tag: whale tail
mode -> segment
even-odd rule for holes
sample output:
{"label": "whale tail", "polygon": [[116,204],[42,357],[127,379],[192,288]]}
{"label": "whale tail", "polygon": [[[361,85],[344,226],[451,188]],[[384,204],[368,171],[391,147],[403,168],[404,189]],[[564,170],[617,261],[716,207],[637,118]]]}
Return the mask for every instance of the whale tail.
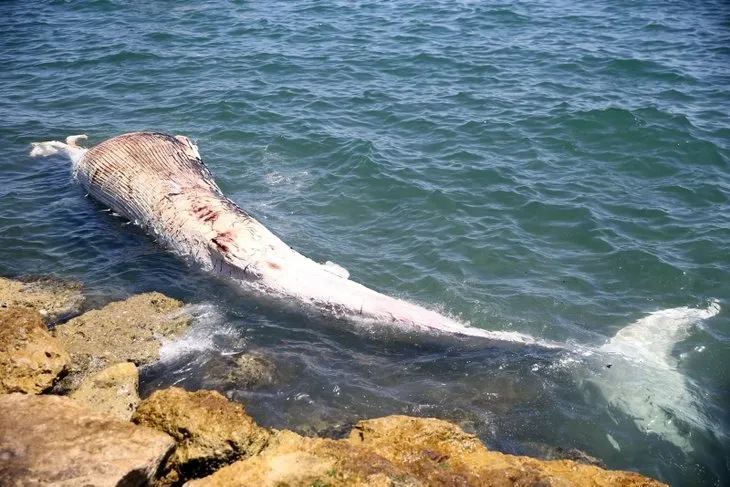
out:
{"label": "whale tail", "polygon": [[67,136],[65,142],[53,141],[35,142],[31,143],[31,150],[29,154],[32,157],[45,157],[60,154],[65,155],[75,163],[79,161],[87,151],[87,149],[77,145],[77,141],[88,138],[86,134]]}
{"label": "whale tail", "polygon": [[700,406],[698,397],[688,386],[689,379],[681,373],[672,354],[675,345],[687,337],[691,328],[701,321],[717,315],[720,311],[720,304],[713,299],[707,307],[698,309],[686,307],[659,310],[623,328],[605,344],[598,349],[602,360],[608,360],[609,364],[601,368],[592,381],[598,386],[607,402],[630,416],[637,427],[645,433],[653,433],[677,446],[686,452],[693,451],[689,433],[676,422],[695,428],[707,428],[709,424],[707,416]]}
{"label": "whale tail", "polygon": [[617,353],[640,362],[647,363],[656,367],[672,368],[674,364],[671,355],[674,346],[688,336],[690,329],[699,321],[710,318],[718,314],[721,309],[718,300],[712,300],[708,306],[700,309],[685,307],[667,309],[656,311],[618,331],[615,336],[599,349],[604,352]]}

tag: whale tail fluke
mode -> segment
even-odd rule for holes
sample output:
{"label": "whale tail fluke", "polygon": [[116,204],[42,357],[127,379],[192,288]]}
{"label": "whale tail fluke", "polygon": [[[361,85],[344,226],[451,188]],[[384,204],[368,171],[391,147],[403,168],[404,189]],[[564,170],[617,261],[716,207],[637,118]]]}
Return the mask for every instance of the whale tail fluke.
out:
{"label": "whale tail fluke", "polygon": [[[611,339],[597,350],[604,361],[609,361],[610,365],[603,366],[591,381],[598,386],[609,404],[622,410],[632,418],[636,426],[645,433],[653,433],[675,445],[686,452],[693,451],[691,436],[685,428],[712,429],[712,420],[705,412],[697,395],[690,386],[690,380],[682,374],[672,354],[675,346],[689,336],[692,327],[699,325],[702,321],[716,316],[721,310],[719,302],[713,298],[705,308],[680,307],[656,311],[622,329]],[[680,428],[678,422],[687,425]]]}
{"label": "whale tail fluke", "polygon": [[87,150],[81,146],[77,145],[77,141],[88,138],[86,134],[74,135],[66,137],[65,142],[57,141],[53,141],[35,142],[31,143],[31,150],[29,154],[32,157],[45,157],[60,154],[65,155],[71,159],[74,163],[78,161]]}
{"label": "whale tail fluke", "polygon": [[674,346],[688,336],[690,329],[699,322],[717,315],[720,311],[720,303],[713,298],[705,308],[695,308],[683,307],[660,310],[653,313],[622,329],[607,343],[600,348],[606,352],[617,352],[623,355],[646,361],[653,360],[654,364],[665,367],[672,367],[671,353]]}

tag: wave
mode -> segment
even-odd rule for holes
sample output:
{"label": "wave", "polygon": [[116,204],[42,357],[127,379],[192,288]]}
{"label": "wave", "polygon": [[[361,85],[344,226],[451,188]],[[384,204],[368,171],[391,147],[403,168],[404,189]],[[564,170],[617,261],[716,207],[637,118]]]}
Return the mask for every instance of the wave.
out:
{"label": "wave", "polygon": [[216,340],[222,336],[230,336],[237,333],[235,328],[226,322],[225,313],[217,306],[208,302],[185,306],[180,312],[191,317],[190,327],[182,337],[174,339],[163,339],[160,354],[160,362],[172,362],[186,355],[210,350],[225,353],[225,349],[220,348]]}

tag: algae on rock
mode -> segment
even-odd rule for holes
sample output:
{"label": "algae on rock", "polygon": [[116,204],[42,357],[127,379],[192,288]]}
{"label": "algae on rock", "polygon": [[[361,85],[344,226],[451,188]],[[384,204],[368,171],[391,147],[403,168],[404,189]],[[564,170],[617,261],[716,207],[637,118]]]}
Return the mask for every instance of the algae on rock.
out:
{"label": "algae on rock", "polygon": [[230,356],[217,356],[207,365],[203,379],[203,383],[206,388],[219,390],[224,392],[234,389],[242,389],[249,390],[271,385],[278,380],[278,372],[275,362],[260,351],[250,351],[234,357]]}

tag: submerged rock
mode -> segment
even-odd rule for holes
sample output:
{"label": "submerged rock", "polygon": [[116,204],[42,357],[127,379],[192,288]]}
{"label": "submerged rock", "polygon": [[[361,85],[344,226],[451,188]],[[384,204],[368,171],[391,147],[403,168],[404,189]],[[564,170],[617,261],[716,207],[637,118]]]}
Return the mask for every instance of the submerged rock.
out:
{"label": "submerged rock", "polygon": [[124,362],[131,362],[138,366],[156,361],[159,357],[161,339],[179,336],[186,330],[189,324],[189,316],[181,309],[184,303],[155,292],[133,296],[123,301],[111,303],[99,310],[90,311],[54,328],[53,333],[71,355],[73,366],[70,374],[55,391],[64,392],[75,389],[85,376],[112,364]]}
{"label": "submerged rock", "polygon": [[240,387],[249,388],[263,386],[272,384],[276,381],[278,373],[276,365],[271,359],[260,352],[252,351],[235,357],[235,368],[231,370],[227,376],[228,381],[234,383]]}
{"label": "submerged rock", "polygon": [[50,388],[58,377],[69,370],[71,363],[69,355],[49,333],[38,311],[31,309],[0,309],[0,393],[22,392],[23,393],[38,394]]}
{"label": "submerged rock", "polygon": [[140,404],[133,418],[135,423],[157,429],[171,435],[178,443],[165,468],[166,483],[175,484],[188,479],[205,476],[217,469],[236,460],[258,454],[266,445],[271,434],[269,430],[259,427],[246,413],[242,405],[229,401],[216,391],[188,392],[179,388],[169,388],[154,393]]}
{"label": "submerged rock", "polygon": [[106,414],[92,412],[68,398],[56,396],[31,396],[19,394],[0,395],[0,485],[109,486],[143,486],[152,482],[160,465],[175,443],[170,437],[160,432],[116,419]]}
{"label": "submerged rock", "polygon": [[11,309],[30,309],[38,311],[46,321],[53,322],[60,318],[78,312],[84,299],[81,285],[75,282],[65,281],[45,277],[32,280],[15,280],[0,278],[0,308]]}
{"label": "submerged rock", "polygon": [[274,384],[278,378],[278,370],[275,362],[259,351],[250,351],[234,357],[230,356],[218,356],[207,366],[203,379],[205,386],[218,390],[227,391],[234,389],[250,390]]}
{"label": "submerged rock", "polygon": [[138,393],[139,377],[137,368],[131,361],[110,366],[97,373],[86,378],[70,396],[75,401],[95,411],[109,413],[123,420],[130,420],[140,401]]}
{"label": "submerged rock", "polygon": [[524,451],[521,453],[543,460],[559,460],[564,459],[576,461],[576,462],[606,468],[606,465],[598,458],[592,456],[583,451],[576,448],[566,448],[558,446],[557,447],[546,444],[534,442],[528,442],[521,445]]}

